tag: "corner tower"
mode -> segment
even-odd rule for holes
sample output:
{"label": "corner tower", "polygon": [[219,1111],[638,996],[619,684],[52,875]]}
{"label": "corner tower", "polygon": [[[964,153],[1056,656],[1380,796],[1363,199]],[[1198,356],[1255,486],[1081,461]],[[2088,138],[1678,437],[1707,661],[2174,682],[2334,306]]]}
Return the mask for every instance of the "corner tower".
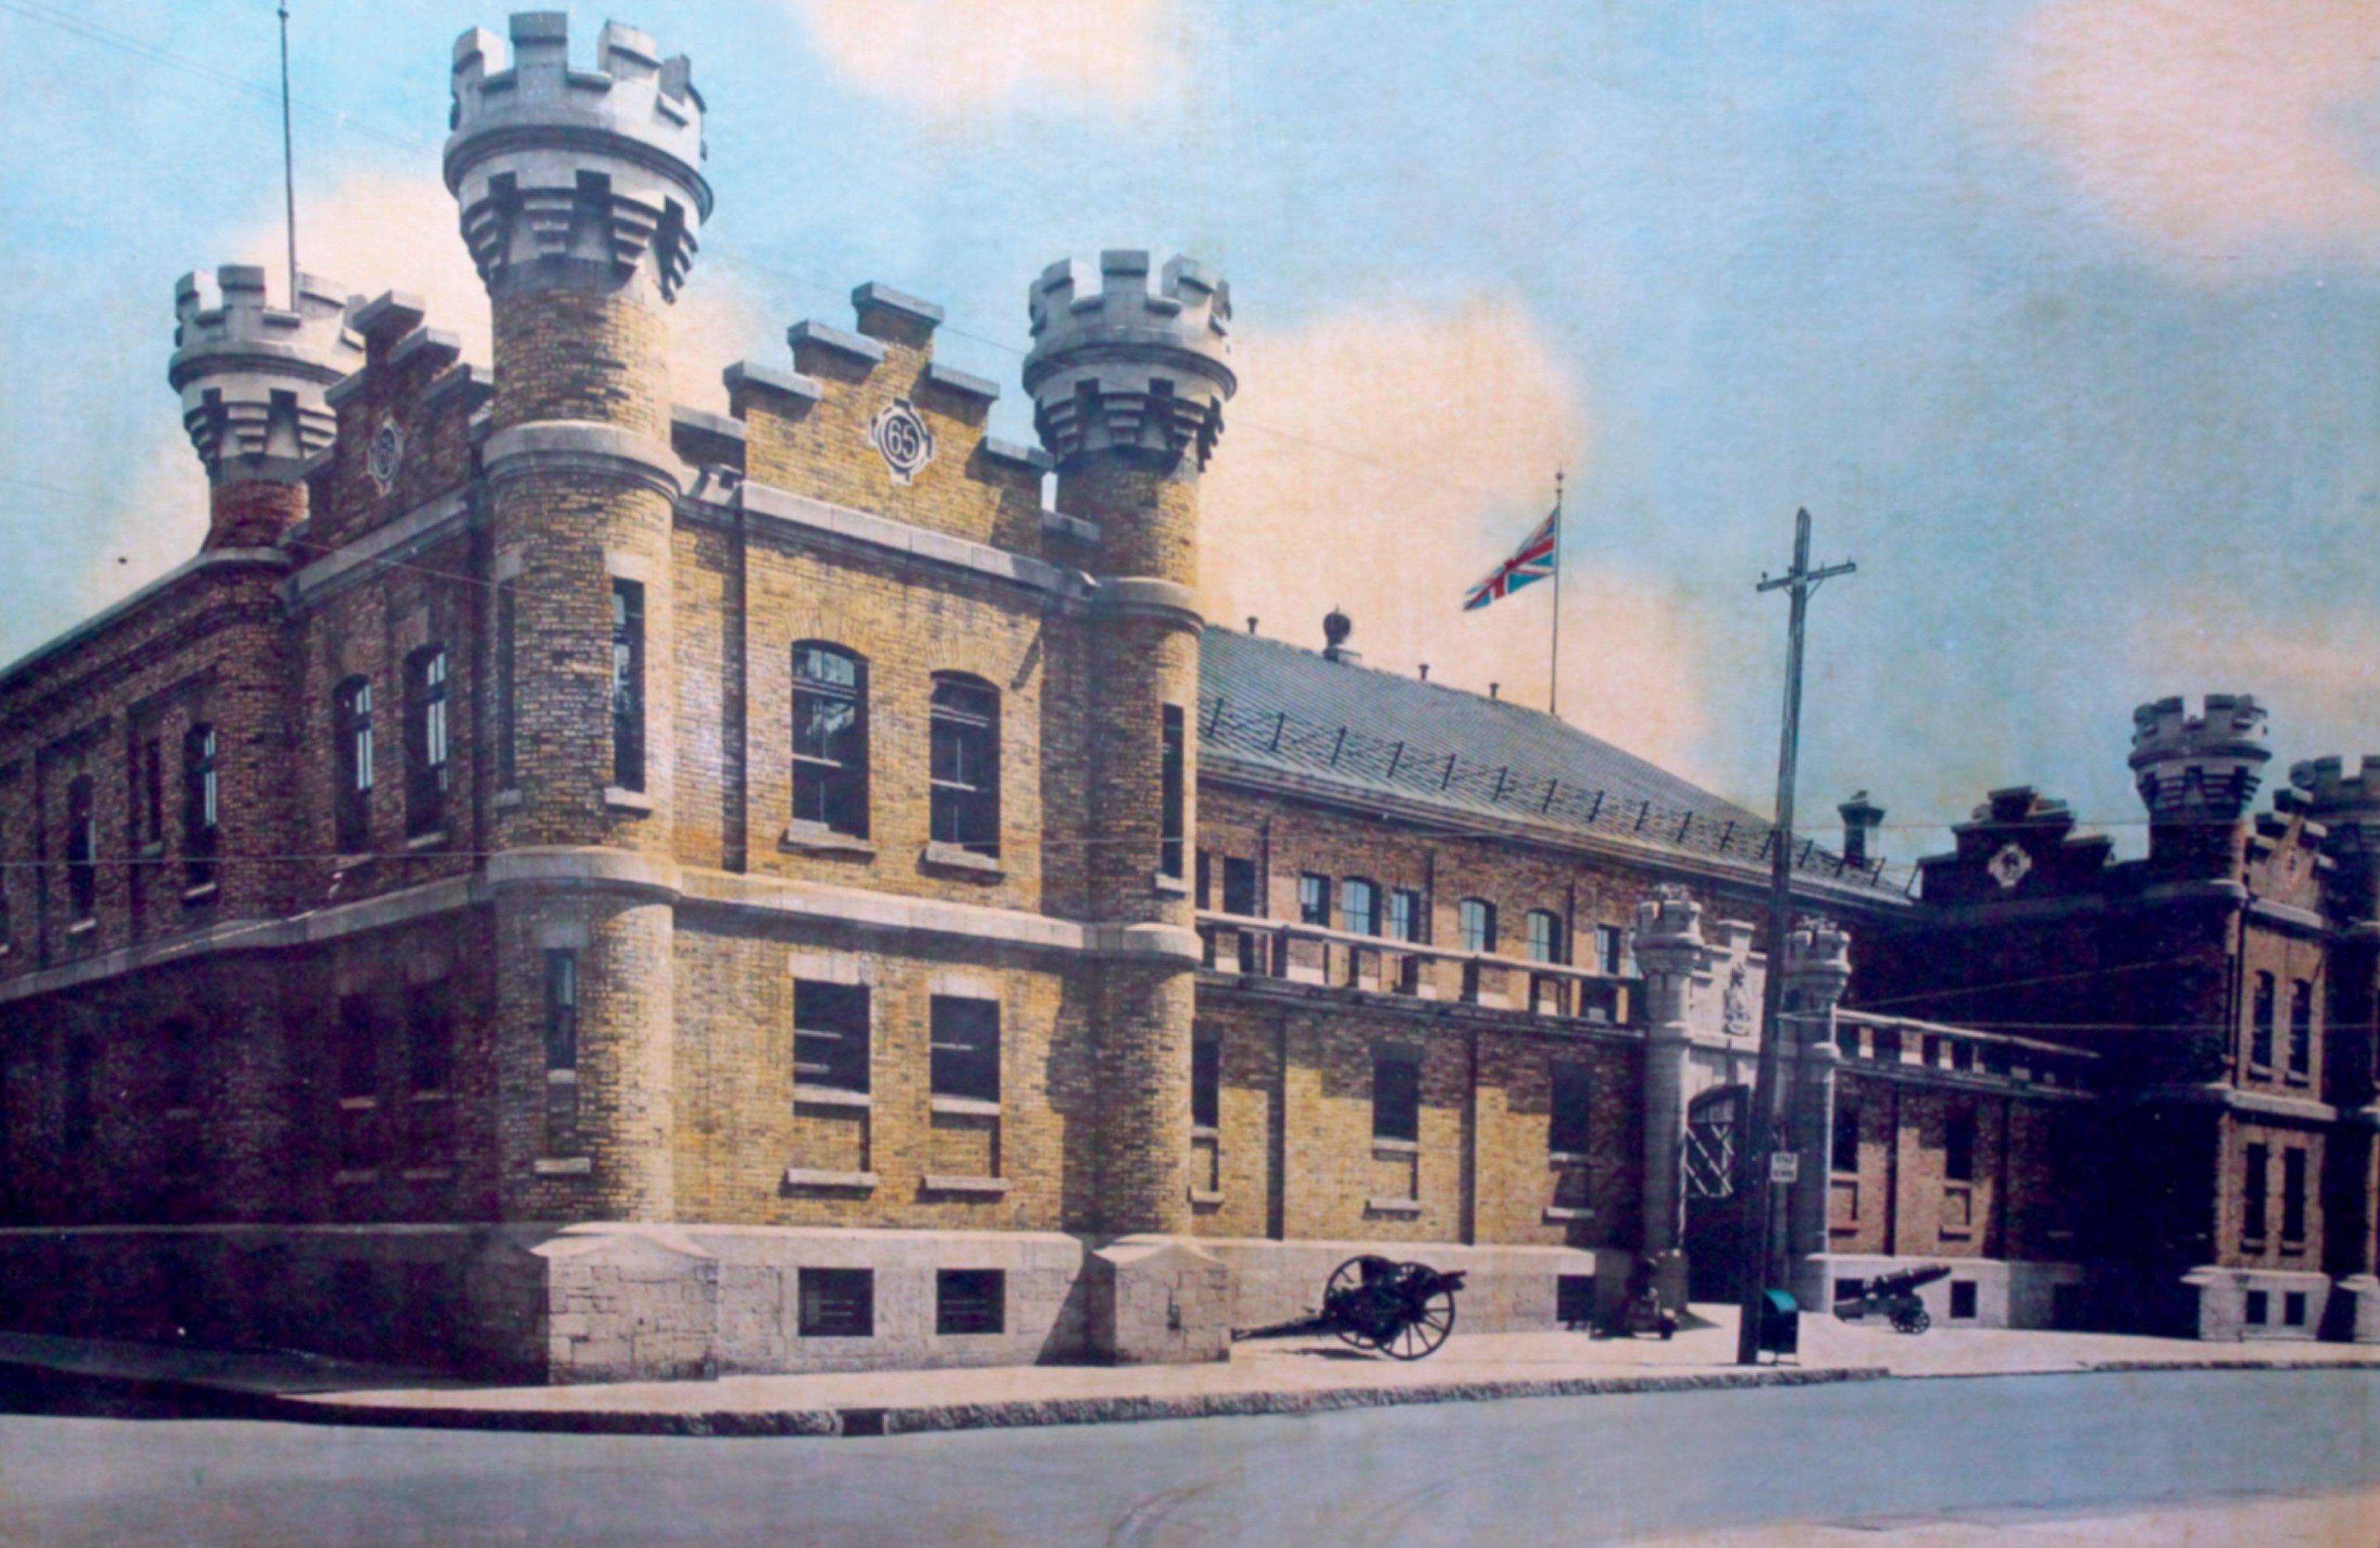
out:
{"label": "corner tower", "polygon": [[2240,863],[2243,823],[2261,784],[2263,765],[2269,760],[2266,712],[2251,694],[2207,693],[2203,714],[2191,714],[2182,697],[2171,697],[2136,708],[2130,764],[2151,821],[2150,861],[2158,870],[2231,877]]}
{"label": "corner tower", "polygon": [[184,425],[207,471],[211,488],[211,520],[204,548],[271,546],[308,513],[307,477],[334,441],[336,418],[324,400],[324,390],[364,364],[364,344],[349,326],[350,305],[334,282],[301,274],[293,309],[270,307],[262,267],[225,264],[212,275],[185,274],[175,285],[176,334],[167,381],[181,397]]}
{"label": "corner tower", "polygon": [[[677,463],[668,445],[671,397],[663,309],[686,281],[712,195],[700,172],[703,106],[684,57],[663,60],[650,37],[613,22],[601,31],[591,69],[571,65],[565,15],[535,11],[512,17],[509,45],[476,28],[456,43],[444,179],[459,203],[462,234],[492,300],[494,395],[484,456],[492,570],[486,633],[497,654],[488,734],[499,773],[488,876],[497,895],[504,1072],[509,1144],[504,1169],[506,1212],[541,1218],[665,1219],[673,1207],[673,910],[666,889],[674,778],[672,530]],[[545,1046],[559,974],[568,973],[576,1035],[567,1050]]]}
{"label": "corner tower", "polygon": [[1147,252],[1113,250],[1101,255],[1093,289],[1068,261],[1049,267],[1028,293],[1033,346],[1023,366],[1040,440],[1057,463],[1057,508],[1096,525],[1100,534],[1091,628],[1090,760],[1086,827],[1088,911],[1110,948],[1096,1005],[1100,1114],[1099,1225],[1111,1233],[1187,1234],[1192,1223],[1187,1189],[1193,975],[1198,956],[1189,881],[1195,851],[1196,722],[1199,668],[1197,481],[1221,433],[1223,406],[1237,385],[1227,360],[1231,307],[1227,285],[1200,263],[1177,256],[1153,274]]}

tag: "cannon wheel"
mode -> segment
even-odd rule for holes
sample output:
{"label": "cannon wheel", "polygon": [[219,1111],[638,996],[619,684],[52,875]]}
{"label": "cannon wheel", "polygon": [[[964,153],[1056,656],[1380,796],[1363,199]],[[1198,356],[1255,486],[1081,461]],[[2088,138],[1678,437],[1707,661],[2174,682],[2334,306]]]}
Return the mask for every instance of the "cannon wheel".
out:
{"label": "cannon wheel", "polygon": [[[1354,1289],[1370,1281],[1378,1271],[1367,1272],[1366,1264],[1378,1264],[1382,1271],[1394,1267],[1389,1261],[1371,1255],[1363,1255],[1347,1260],[1334,1269],[1326,1283],[1323,1304],[1327,1308],[1333,1305],[1339,1291]],[[1343,1343],[1359,1349],[1370,1349],[1378,1347],[1362,1332],[1342,1323],[1334,1326],[1333,1332]]]}
{"label": "cannon wheel", "polygon": [[1930,1314],[1921,1307],[1896,1310],[1892,1315],[1891,1324],[1895,1331],[1912,1335],[1924,1333],[1930,1325]]}
{"label": "cannon wheel", "polygon": [[[1418,1315],[1381,1346],[1382,1351],[1400,1360],[1420,1359],[1435,1352],[1450,1336],[1455,1323],[1456,1308],[1452,1291],[1440,1287],[1426,1299]],[[1433,1272],[1418,1262],[1409,1262],[1401,1266],[1400,1274],[1406,1276],[1427,1274]]]}

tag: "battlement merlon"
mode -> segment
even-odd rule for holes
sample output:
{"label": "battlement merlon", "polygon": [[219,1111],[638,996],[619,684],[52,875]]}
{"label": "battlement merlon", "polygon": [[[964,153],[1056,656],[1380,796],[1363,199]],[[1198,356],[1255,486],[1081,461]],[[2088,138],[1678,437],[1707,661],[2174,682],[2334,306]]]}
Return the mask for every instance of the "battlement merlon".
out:
{"label": "battlement merlon", "polygon": [[510,48],[483,28],[464,32],[455,47],[451,133],[444,151],[444,179],[460,205],[464,238],[490,290],[553,287],[611,288],[648,273],[664,300],[671,299],[690,271],[699,226],[712,211],[712,191],[701,173],[703,104],[684,55],[663,61],[650,36],[614,22],[601,30],[593,70],[570,67],[566,16],[558,12],[525,12],[512,17]]}
{"label": "battlement merlon", "polygon": [[2302,794],[2309,815],[2332,825],[2342,823],[2380,824],[2380,755],[2364,755],[2357,771],[2348,772],[2343,759],[2334,756],[2299,762],[2289,771],[2290,784]]}
{"label": "battlement merlon", "polygon": [[1037,432],[1060,466],[1081,455],[1120,449],[1194,469],[1203,469],[1221,434],[1223,404],[1236,390],[1236,375],[1229,364],[1231,304],[1228,284],[1203,264],[1178,256],[1166,262],[1152,291],[1148,254],[1133,249],[1102,252],[1099,290],[1082,293],[1073,260],[1052,263],[1029,287],[1028,305],[1034,344],[1024,363],[1024,384],[1035,400]]}
{"label": "battlement merlon", "polygon": [[225,264],[212,274],[185,274],[175,285],[176,344],[167,380],[181,397],[185,427],[214,485],[243,481],[296,482],[335,437],[335,418],[325,399],[326,390],[363,365],[365,347],[351,324],[357,299],[342,299],[335,282],[301,273],[295,310],[269,306],[263,268]]}
{"label": "battlement merlon", "polygon": [[2192,714],[2183,698],[2170,697],[2135,709],[2133,742],[2128,762],[2135,774],[2140,794],[2153,814],[2192,811],[2234,817],[2245,811],[2261,782],[2261,768],[2272,756],[2266,744],[2267,713],[2252,694],[2208,693],[2201,714]]}

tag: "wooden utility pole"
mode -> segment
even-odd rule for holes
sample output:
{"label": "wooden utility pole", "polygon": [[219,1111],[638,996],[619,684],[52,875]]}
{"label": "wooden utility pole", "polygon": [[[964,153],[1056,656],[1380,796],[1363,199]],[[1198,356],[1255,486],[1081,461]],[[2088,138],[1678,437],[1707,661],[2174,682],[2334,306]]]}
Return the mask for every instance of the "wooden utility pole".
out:
{"label": "wooden utility pole", "polygon": [[1807,509],[1797,510],[1792,567],[1789,573],[1773,579],[1764,574],[1755,590],[1789,591],[1789,634],[1779,753],[1762,1032],[1751,1103],[1749,1138],[1741,1159],[1743,1281],[1737,1360],[1741,1365],[1757,1364],[1759,1324],[1771,1266],[1777,1183],[1771,1181],[1771,1159],[1782,1108],[1779,1065],[1785,1031],[1782,1013],[1786,943],[1792,925],[1791,884],[1795,782],[1798,755],[1805,622],[1808,600],[1824,580],[1856,570],[1852,562],[1812,569],[1809,557],[1812,520]]}

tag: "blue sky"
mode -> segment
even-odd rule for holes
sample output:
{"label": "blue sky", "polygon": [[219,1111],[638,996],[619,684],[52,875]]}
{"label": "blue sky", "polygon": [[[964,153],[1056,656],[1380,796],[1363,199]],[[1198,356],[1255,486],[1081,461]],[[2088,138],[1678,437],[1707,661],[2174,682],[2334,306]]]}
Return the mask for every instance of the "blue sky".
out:
{"label": "blue sky", "polygon": [[[1819,813],[1860,786],[1892,811],[1888,850],[1908,859],[1995,785],[2036,783],[2092,818],[2134,818],[2123,757],[2132,705],[2168,693],[2252,689],[2271,703],[2277,760],[2380,749],[2380,703],[2366,690],[2380,513],[2380,18],[2338,0],[1978,0],[1967,5],[1321,5],[1235,0],[752,0],[622,9],[696,67],[719,200],[677,344],[682,397],[715,401],[717,369],[742,355],[782,364],[786,323],[846,320],[849,287],[877,278],[946,304],[945,359],[1011,384],[999,429],[1030,434],[1015,380],[1026,282],[1050,259],[1119,245],[1194,251],[1232,281],[1245,383],[1210,481],[1207,589],[1211,614],[1318,645],[1321,614],[1343,604],[1371,664],[1543,701],[1548,587],[1464,616],[1460,595],[1539,515],[1556,465],[1569,472],[1563,707],[1569,719],[1767,808],[1783,608],[1751,584],[1784,559],[1795,506],[1814,510],[1822,553],[1861,564],[1815,606],[1803,806]],[[204,494],[164,381],[175,275],[231,260],[279,264],[277,107],[236,83],[273,79],[272,5],[25,0],[0,14],[18,84],[0,109],[12,163],[0,199],[16,278],[0,295],[0,506],[8,536],[0,655],[11,657],[196,549]],[[468,340],[486,328],[436,173],[452,37],[497,7],[295,3],[301,250],[357,292],[415,288]],[[606,13],[570,7],[582,56]]]}

